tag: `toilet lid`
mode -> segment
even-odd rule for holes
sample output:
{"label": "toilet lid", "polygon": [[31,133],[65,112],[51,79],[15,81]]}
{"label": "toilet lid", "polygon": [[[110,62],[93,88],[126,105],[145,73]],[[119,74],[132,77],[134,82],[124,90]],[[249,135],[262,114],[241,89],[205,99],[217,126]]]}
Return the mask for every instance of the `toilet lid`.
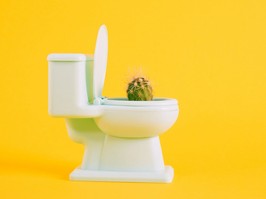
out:
{"label": "toilet lid", "polygon": [[105,77],[106,71],[107,62],[108,50],[108,34],[107,29],[105,25],[102,25],[99,30],[98,33],[95,50],[94,53],[94,58],[93,77],[93,89],[94,99],[101,97],[102,97],[102,91],[104,84]]}

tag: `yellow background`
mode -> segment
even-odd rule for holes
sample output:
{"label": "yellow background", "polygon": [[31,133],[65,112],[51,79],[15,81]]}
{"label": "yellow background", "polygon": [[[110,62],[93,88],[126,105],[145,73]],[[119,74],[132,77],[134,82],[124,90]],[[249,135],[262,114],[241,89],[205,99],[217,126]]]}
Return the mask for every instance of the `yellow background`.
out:
{"label": "yellow background", "polygon": [[[172,0],[154,1],[150,0],[118,1],[85,0],[49,1],[8,0],[0,2],[0,58],[1,76],[0,80],[1,96],[0,167],[0,198],[177,198],[181,199],[234,198],[246,198],[255,199],[266,198],[266,122],[265,118],[266,108],[266,3],[262,0],[213,0]],[[83,153],[83,146],[72,142],[67,135],[64,120],[49,117],[47,111],[47,63],[46,58],[49,53],[65,53],[69,52],[93,53],[98,28],[103,23],[107,25],[109,33],[109,55],[104,95],[110,97],[125,96],[126,82],[131,73],[141,67],[143,71],[153,82],[156,96],[177,98],[180,106],[180,116],[176,124],[166,133],[160,137],[166,164],[171,165],[176,169],[173,184],[118,183],[92,182],[70,182],[67,175],[80,163]]]}

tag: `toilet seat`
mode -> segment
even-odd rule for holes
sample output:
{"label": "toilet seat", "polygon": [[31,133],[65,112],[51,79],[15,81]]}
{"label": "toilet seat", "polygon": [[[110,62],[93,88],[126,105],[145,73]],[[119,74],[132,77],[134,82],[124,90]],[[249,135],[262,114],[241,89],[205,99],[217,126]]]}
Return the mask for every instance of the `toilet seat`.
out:
{"label": "toilet seat", "polygon": [[104,98],[102,101],[103,108],[108,111],[108,110],[112,110],[114,109],[120,111],[118,110],[125,111],[174,111],[178,110],[178,104],[177,100],[169,98],[156,98],[152,101],[130,101],[126,99],[128,98]]}
{"label": "toilet seat", "polygon": [[126,106],[134,106],[140,107],[145,106],[164,106],[177,105],[178,103],[176,99],[168,98],[155,98],[151,101],[130,101],[126,98],[104,98],[103,100],[103,104],[105,105],[109,105]]}

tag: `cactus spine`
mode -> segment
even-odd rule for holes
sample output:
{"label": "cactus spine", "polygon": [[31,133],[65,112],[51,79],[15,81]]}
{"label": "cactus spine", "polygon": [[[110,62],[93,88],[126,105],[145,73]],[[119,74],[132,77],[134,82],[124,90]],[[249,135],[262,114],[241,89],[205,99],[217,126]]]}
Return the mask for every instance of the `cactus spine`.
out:
{"label": "cactus spine", "polygon": [[129,83],[128,84],[127,92],[128,100],[135,101],[149,101],[153,99],[153,95],[152,92],[153,90],[150,84],[150,81],[143,77],[135,77],[137,78],[133,78],[133,80]]}

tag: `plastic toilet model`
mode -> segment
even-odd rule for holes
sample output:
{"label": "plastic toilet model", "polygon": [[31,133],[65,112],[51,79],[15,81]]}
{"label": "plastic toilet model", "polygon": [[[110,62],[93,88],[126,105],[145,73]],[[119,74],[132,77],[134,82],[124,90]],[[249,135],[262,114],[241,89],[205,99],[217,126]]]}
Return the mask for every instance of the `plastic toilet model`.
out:
{"label": "plastic toilet model", "polygon": [[108,39],[106,26],[102,25],[99,29],[94,56],[90,56],[82,54],[51,54],[48,56],[49,68],[49,87],[48,91],[49,99],[49,114],[52,116],[65,118],[69,136],[74,141],[83,144],[85,147],[84,157],[81,166],[75,169],[70,175],[70,180],[99,181],[150,182],[161,182],[168,183],[172,181],[174,173],[172,166],[165,166],[159,139],[159,135],[165,132],[175,123],[179,112],[177,100],[168,98],[156,98],[151,101],[130,101],[125,98],[106,98],[102,96],[102,92],[106,71],[108,48]]}

